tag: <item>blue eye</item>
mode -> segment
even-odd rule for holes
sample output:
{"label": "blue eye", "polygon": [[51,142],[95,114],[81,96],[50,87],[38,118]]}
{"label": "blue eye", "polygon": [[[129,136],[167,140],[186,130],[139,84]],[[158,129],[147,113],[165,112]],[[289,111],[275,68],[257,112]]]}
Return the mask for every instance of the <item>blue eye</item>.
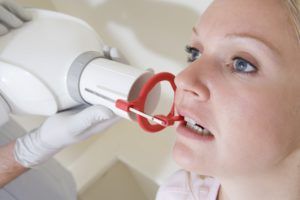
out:
{"label": "blue eye", "polygon": [[187,61],[189,62],[193,62],[198,59],[201,55],[201,54],[198,49],[195,48],[190,46],[186,46],[186,49],[185,49],[188,54],[188,56]]}
{"label": "blue eye", "polygon": [[240,58],[234,58],[233,61],[233,69],[235,72],[244,73],[252,73],[257,71],[257,68],[249,62],[244,59]]}

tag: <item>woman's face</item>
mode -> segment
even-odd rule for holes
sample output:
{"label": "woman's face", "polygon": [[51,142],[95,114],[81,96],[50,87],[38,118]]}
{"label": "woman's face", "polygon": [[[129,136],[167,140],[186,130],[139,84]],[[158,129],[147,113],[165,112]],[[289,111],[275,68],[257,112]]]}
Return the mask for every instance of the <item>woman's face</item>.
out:
{"label": "woman's face", "polygon": [[192,61],[175,79],[177,90],[175,100],[177,110],[182,115],[190,118],[210,131],[212,135],[204,136],[182,125],[177,128],[177,135],[173,153],[175,159],[183,168],[206,175],[218,176],[249,175],[272,169],[294,152],[300,145],[300,50],[288,11],[281,0],[215,0],[194,27],[190,44],[192,48],[190,57]]}

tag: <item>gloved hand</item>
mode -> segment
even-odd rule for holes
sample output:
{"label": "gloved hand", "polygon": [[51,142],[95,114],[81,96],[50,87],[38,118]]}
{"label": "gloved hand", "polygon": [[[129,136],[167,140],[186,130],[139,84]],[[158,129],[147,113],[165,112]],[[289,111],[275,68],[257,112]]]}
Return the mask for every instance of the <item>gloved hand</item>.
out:
{"label": "gloved hand", "polygon": [[128,60],[126,58],[122,52],[116,48],[115,47],[111,47],[107,45],[104,45],[103,49],[104,55],[107,58],[111,60],[125,64],[129,64]]}
{"label": "gloved hand", "polygon": [[10,29],[18,28],[22,26],[24,22],[29,21],[31,20],[31,16],[29,12],[27,11],[13,0],[0,0],[0,36],[5,34],[9,32]]}
{"label": "gloved hand", "polygon": [[41,127],[22,137],[16,140],[14,154],[15,160],[23,166],[28,168],[42,163],[47,160],[66,146],[82,141],[95,134],[103,131],[120,119],[109,109],[103,106],[91,106],[79,112],[76,110],[66,111],[50,117],[43,123]]}

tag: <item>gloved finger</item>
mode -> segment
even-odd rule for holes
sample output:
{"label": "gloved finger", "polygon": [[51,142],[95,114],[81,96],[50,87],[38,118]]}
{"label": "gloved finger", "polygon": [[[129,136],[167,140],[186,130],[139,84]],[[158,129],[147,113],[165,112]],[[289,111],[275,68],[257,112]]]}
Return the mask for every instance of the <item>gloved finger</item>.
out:
{"label": "gloved finger", "polygon": [[30,21],[32,18],[31,13],[27,10],[25,9],[20,5],[14,1],[12,0],[8,1],[4,1],[2,4],[5,8],[13,13],[20,19],[25,22],[28,21]]}
{"label": "gloved finger", "polygon": [[89,107],[90,107],[90,105],[84,104],[77,106],[64,110],[59,111],[58,115],[59,114],[61,116],[71,116],[76,114],[80,112]]}
{"label": "gloved finger", "polygon": [[109,128],[113,125],[119,122],[122,118],[116,115],[115,116],[109,119],[105,120],[93,125],[94,126],[89,127],[85,132],[76,136],[79,140],[83,140],[88,138],[93,135],[98,134],[103,132]]}
{"label": "gloved finger", "polygon": [[12,28],[17,28],[21,26],[22,26],[23,22],[13,14],[7,10],[7,9],[2,6],[0,6],[0,18],[1,22],[2,22],[8,26]]}
{"label": "gloved finger", "polygon": [[128,60],[126,58],[122,52],[117,49],[118,48],[107,46],[109,45],[104,45],[103,48],[103,52],[105,57],[114,61],[119,62],[125,64],[129,64]]}
{"label": "gloved finger", "polygon": [[0,24],[0,36],[4,35],[9,32],[7,27],[2,24]]}
{"label": "gloved finger", "polygon": [[121,63],[128,64],[130,63],[128,61],[122,52],[116,48],[114,47],[113,46],[110,50],[110,56],[112,59],[113,60]]}
{"label": "gloved finger", "polygon": [[95,106],[91,106],[76,114],[72,116],[70,120],[73,121],[73,120],[78,122],[77,125],[76,129],[84,131],[95,124],[99,123],[100,122],[111,118],[115,116],[115,114],[108,108],[104,106],[100,105],[93,105]]}

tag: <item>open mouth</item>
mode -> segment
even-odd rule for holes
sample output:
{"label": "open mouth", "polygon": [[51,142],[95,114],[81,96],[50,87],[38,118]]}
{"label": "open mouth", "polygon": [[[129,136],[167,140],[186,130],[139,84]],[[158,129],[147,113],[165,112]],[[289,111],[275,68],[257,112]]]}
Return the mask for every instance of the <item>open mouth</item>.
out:
{"label": "open mouth", "polygon": [[194,132],[200,135],[205,136],[213,136],[213,134],[207,129],[201,125],[198,124],[193,120],[187,117],[184,117],[184,119],[186,122],[185,126],[190,129]]}

